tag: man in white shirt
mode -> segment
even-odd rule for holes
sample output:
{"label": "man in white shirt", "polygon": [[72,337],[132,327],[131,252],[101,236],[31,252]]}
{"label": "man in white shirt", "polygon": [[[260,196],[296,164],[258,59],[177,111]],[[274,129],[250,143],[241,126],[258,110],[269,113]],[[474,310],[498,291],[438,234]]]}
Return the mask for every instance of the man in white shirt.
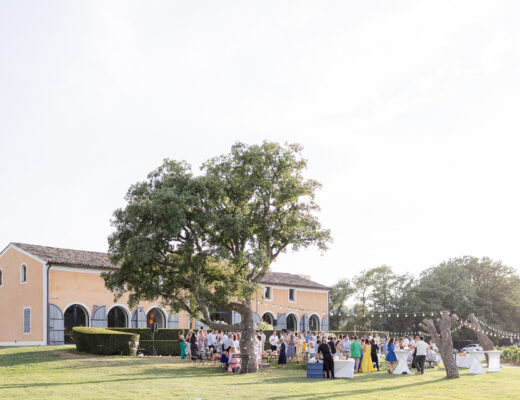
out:
{"label": "man in white shirt", "polygon": [[410,343],[408,336],[405,336],[404,341],[404,347],[407,348],[409,347],[409,343]]}
{"label": "man in white shirt", "polygon": [[229,348],[234,346],[234,343],[233,338],[231,334],[229,334],[225,340],[224,343],[224,349],[225,351],[229,351]]}
{"label": "man in white shirt", "polygon": [[417,342],[415,344],[416,352],[416,356],[414,361],[417,369],[416,375],[420,375],[424,374],[424,368],[426,357],[426,353],[429,348],[428,344],[424,342],[424,338],[421,336]]}
{"label": "man in white shirt", "polygon": [[269,339],[270,345],[272,351],[276,351],[277,349],[278,342],[279,340],[275,330],[273,333],[270,337]]}
{"label": "man in white shirt", "polygon": [[211,349],[215,350],[215,337],[214,332],[213,330],[209,332],[207,336],[208,344],[208,348]]}

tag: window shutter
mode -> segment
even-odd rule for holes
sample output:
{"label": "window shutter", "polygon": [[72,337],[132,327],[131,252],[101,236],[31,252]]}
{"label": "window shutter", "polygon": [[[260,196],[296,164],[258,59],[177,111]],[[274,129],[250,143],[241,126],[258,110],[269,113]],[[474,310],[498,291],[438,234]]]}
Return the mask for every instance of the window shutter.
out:
{"label": "window shutter", "polygon": [[30,333],[31,331],[31,309],[29,308],[24,308],[23,317],[24,317],[23,322],[24,326],[23,324],[24,333]]}

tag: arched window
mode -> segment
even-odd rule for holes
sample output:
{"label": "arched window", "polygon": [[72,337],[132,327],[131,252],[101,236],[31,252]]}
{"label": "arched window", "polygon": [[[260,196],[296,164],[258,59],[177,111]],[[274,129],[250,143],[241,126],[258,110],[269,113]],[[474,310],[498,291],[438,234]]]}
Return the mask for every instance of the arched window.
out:
{"label": "arched window", "polygon": [[82,327],[89,327],[89,314],[81,305],[77,304],[73,304],[66,309],[64,315],[64,323],[65,343],[67,344],[74,343],[73,340],[72,328],[77,326]]}
{"label": "arched window", "polygon": [[311,316],[309,319],[309,329],[312,331],[319,331],[320,329],[320,323],[319,318],[315,315],[311,315]]}
{"label": "arched window", "polygon": [[0,269],[0,287],[3,286],[3,272],[1,268]]}
{"label": "arched window", "polygon": [[156,322],[158,326],[158,328],[166,328],[166,321],[163,312],[157,308],[153,308],[148,312],[147,317],[147,327],[151,327],[154,322]]}
{"label": "arched window", "polygon": [[294,314],[291,314],[287,315],[286,324],[287,322],[287,330],[292,331],[298,331],[298,325],[297,320]]}
{"label": "arched window", "polygon": [[274,324],[274,319],[271,313],[267,312],[265,313],[264,313],[262,317],[262,321],[268,324],[273,326]]}
{"label": "arched window", "polygon": [[107,323],[109,328],[126,328],[128,325],[128,321],[127,314],[123,308],[118,306],[114,306],[109,312],[107,318]]}
{"label": "arched window", "polygon": [[26,283],[27,281],[27,268],[26,264],[22,264],[20,270],[20,282],[22,283]]}

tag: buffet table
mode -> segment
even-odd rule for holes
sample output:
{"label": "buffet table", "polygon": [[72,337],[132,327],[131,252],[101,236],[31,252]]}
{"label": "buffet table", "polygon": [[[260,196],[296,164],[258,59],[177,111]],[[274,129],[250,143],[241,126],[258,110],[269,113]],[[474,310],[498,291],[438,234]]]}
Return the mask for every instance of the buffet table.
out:
{"label": "buffet table", "polygon": [[[354,372],[355,362],[352,358],[347,360],[334,360],[334,374],[336,378],[347,378],[351,379],[354,378]],[[323,378],[323,362],[321,359],[317,364],[315,359],[310,359],[307,365],[307,377],[312,378]]]}
{"label": "buffet table", "polygon": [[347,378],[351,379],[354,378],[354,372],[355,362],[352,358],[347,360],[334,360],[334,369],[335,377],[338,378]]}

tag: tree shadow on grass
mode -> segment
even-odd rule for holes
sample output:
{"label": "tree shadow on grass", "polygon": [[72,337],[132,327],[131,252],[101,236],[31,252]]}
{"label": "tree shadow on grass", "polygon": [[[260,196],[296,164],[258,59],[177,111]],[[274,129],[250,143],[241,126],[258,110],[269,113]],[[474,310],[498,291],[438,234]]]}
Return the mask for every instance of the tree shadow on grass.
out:
{"label": "tree shadow on grass", "polygon": [[80,353],[74,347],[69,349],[51,349],[43,351],[40,350],[36,351],[32,351],[10,354],[2,354],[0,358],[0,367],[14,367],[24,365],[53,362],[63,360],[68,360],[83,359],[81,360],[99,359],[101,356],[85,353]]}
{"label": "tree shadow on grass", "polygon": [[[349,385],[350,381],[340,388],[344,390],[342,394],[347,395],[367,395],[376,393],[380,393],[381,398],[385,398],[385,393],[389,393],[393,391],[414,387],[415,388],[421,386],[433,384],[444,380],[448,378],[437,378],[437,379],[419,382],[415,381],[405,384],[373,388],[353,389],[353,387]],[[322,393],[324,394],[315,393],[288,395],[280,395],[271,397],[272,400],[277,400],[297,398],[300,399],[330,399],[338,397],[338,392],[334,393]],[[276,379],[276,382],[267,382],[270,383],[280,383],[281,379]]]}
{"label": "tree shadow on grass", "polygon": [[21,389],[55,387],[74,385],[80,385],[103,384],[118,382],[132,382],[147,381],[149,382],[161,380],[170,380],[173,378],[184,379],[198,377],[203,378],[200,373],[187,371],[175,371],[160,369],[155,369],[151,370],[139,371],[139,373],[123,374],[118,374],[112,378],[101,380],[103,379],[79,381],[32,383],[6,384],[0,384],[0,390],[9,389]]}

